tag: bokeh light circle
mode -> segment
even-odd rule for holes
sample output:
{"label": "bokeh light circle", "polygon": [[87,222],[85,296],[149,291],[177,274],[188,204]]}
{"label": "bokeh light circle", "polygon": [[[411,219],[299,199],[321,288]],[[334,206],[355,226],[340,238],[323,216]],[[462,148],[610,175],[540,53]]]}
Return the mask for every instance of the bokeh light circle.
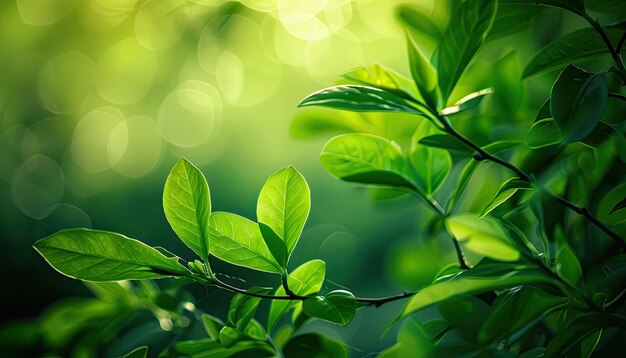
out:
{"label": "bokeh light circle", "polygon": [[153,119],[145,116],[135,116],[127,119],[116,126],[111,133],[108,140],[108,151],[109,163],[116,172],[129,177],[138,177],[149,173],[156,167],[162,155],[162,142],[157,124]]}
{"label": "bokeh light circle", "polygon": [[16,207],[25,214],[31,217],[40,219],[44,217],[45,210],[51,206],[58,203],[64,192],[64,174],[62,169],[55,161],[48,157],[40,154],[35,154],[28,159],[18,168],[11,185],[11,194]]}
{"label": "bokeh light circle", "polygon": [[148,49],[159,50],[165,49],[171,46],[179,40],[183,34],[187,25],[187,18],[184,10],[186,6],[185,2],[177,0],[149,0],[142,5],[137,12],[135,20],[135,35],[139,43]]}
{"label": "bokeh light circle", "polygon": [[79,107],[84,100],[91,92],[93,88],[94,65],[91,59],[83,54],[75,51],[71,51],[60,54],[49,60],[43,69],[40,77],[38,89],[41,102],[43,107],[49,111],[55,113],[67,113]]}
{"label": "bokeh light circle", "polygon": [[121,111],[114,107],[100,107],[86,114],[79,122],[75,128],[73,135],[71,146],[71,155],[74,163],[82,169],[90,173],[97,173],[105,171],[109,169],[111,165],[109,158],[108,148],[109,144],[109,137],[115,128],[124,121],[124,117]]}

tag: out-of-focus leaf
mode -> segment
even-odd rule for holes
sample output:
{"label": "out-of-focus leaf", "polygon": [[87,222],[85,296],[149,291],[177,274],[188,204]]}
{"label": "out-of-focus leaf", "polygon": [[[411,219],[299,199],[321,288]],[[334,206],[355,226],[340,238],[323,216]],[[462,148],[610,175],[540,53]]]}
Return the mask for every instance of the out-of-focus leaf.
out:
{"label": "out-of-focus leaf", "polygon": [[592,132],[605,110],[608,98],[607,77],[605,72],[594,74],[589,73],[573,65],[569,65],[561,72],[552,89],[551,96],[551,111],[556,125],[564,136],[566,143],[571,143],[582,139]]}
{"label": "out-of-focus leaf", "polygon": [[523,181],[517,178],[511,178],[502,184],[494,198],[492,200],[485,208],[480,216],[481,218],[485,216],[492,211],[497,207],[502,204],[512,196],[519,190],[532,190],[532,185],[526,181]]}
{"label": "out-of-focus leaf", "polygon": [[467,249],[476,253],[496,260],[509,261],[514,261],[520,258],[520,253],[514,243],[509,236],[496,220],[490,217],[480,218],[473,214],[464,213],[452,215],[446,219],[446,227],[451,234]]}
{"label": "out-of-focus leaf", "polygon": [[378,357],[381,358],[400,358],[407,357],[424,358],[428,357],[434,346],[432,341],[425,333],[426,330],[421,322],[415,318],[411,317],[404,321],[398,332],[397,339],[398,343],[381,353]]}
{"label": "out-of-focus leaf", "polygon": [[470,341],[475,341],[480,327],[476,322],[484,322],[488,315],[491,307],[486,303],[480,299],[471,295],[462,295],[447,300],[438,305],[439,312],[452,329],[457,329],[464,338]]}
{"label": "out-of-focus leaf", "polygon": [[311,297],[303,302],[303,309],[305,313],[312,317],[318,318],[345,326],[351,321],[355,314],[356,310],[356,301],[354,296],[351,292],[343,290],[336,290],[320,296]]}
{"label": "out-of-focus leaf", "polygon": [[[238,293],[231,299],[228,312],[228,323],[241,331],[243,331],[254,316],[261,300],[261,298],[256,297],[244,294]],[[266,288],[252,287],[246,291],[259,294],[269,294],[271,290]]]}
{"label": "out-of-focus leaf", "polygon": [[619,202],[610,210],[609,215],[615,212],[623,209],[626,208],[626,197]]}
{"label": "out-of-focus leaf", "polygon": [[34,247],[46,260],[49,264],[59,272],[69,277],[81,280],[99,282],[108,281],[152,279],[179,276],[183,276],[189,273],[178,261],[177,257],[166,257],[153,248],[141,242],[116,233],[86,229],[67,229],[35,242]]}
{"label": "out-of-focus leaf", "polygon": [[568,246],[562,246],[557,252],[555,258],[555,266],[557,274],[564,280],[574,287],[577,287],[582,279],[583,275],[582,269],[579,261],[574,251]]}
{"label": "out-of-focus leaf", "polygon": [[167,357],[178,357],[182,356],[194,358],[223,358],[241,355],[245,356],[258,352],[265,355],[270,354],[275,354],[273,348],[265,342],[249,340],[250,341],[238,341],[227,347],[222,345],[220,342],[210,339],[193,340],[181,341],[174,343],[170,348],[160,356]]}
{"label": "out-of-focus leaf", "polygon": [[367,134],[347,134],[335,137],[326,143],[320,155],[320,159],[324,167],[328,172],[342,180],[367,184],[373,184],[413,188],[412,184],[408,177],[409,169],[406,159],[397,145],[381,137]]}
{"label": "out-of-focus leaf", "polygon": [[526,134],[526,142],[529,147],[535,149],[543,148],[561,143],[563,140],[563,136],[560,131],[553,118],[544,118],[534,123]]}
{"label": "out-of-focus leaf", "polygon": [[595,312],[590,312],[581,314],[580,314],[570,322],[568,324],[565,328],[557,332],[553,339],[547,344],[545,357],[549,358],[554,357],[561,357],[566,355],[574,346],[588,337],[596,333],[598,329],[604,328],[608,321],[600,314]]}
{"label": "out-of-focus leaf", "polygon": [[[326,264],[320,260],[312,260],[303,264],[290,273],[287,281],[289,289],[296,294],[301,296],[305,296],[317,293],[321,288],[324,281]],[[291,308],[295,306],[296,302],[284,300],[274,300],[271,302],[267,326],[269,331],[271,331],[280,318]],[[281,285],[275,292],[275,296],[282,296],[286,294],[284,289]]]}
{"label": "out-of-focus leaf", "polygon": [[219,318],[212,316],[208,314],[202,314],[201,317],[202,323],[206,333],[210,338],[215,340],[219,339],[219,333],[222,328],[225,324]]}
{"label": "out-of-focus leaf", "polygon": [[[571,64],[577,63],[603,55],[608,55],[609,53],[605,43],[596,31],[592,28],[585,28],[571,33],[560,38],[540,49],[530,60],[525,67],[523,73],[524,78],[550,71],[559,69]],[[613,44],[617,43],[623,31],[617,29],[605,28],[605,32]]]}
{"label": "out-of-focus leaf", "polygon": [[438,81],[443,99],[445,103],[462,74],[482,44],[492,24],[496,14],[497,2],[488,0],[469,0],[462,3],[455,11],[444,34],[433,56],[438,72]]}
{"label": "out-of-focus leaf", "polygon": [[534,325],[539,323],[544,316],[549,312],[567,303],[567,298],[555,296],[547,293],[537,288],[529,286],[521,286],[498,296],[491,307],[493,307],[487,318],[482,325],[478,336],[478,340],[483,343],[491,342],[503,338],[508,337],[509,342],[513,342]]}
{"label": "out-of-focus leaf", "polygon": [[215,212],[210,217],[210,228],[211,240],[210,253],[214,256],[229,263],[262,271],[280,273],[282,269],[270,253],[257,224],[245,218],[231,213],[223,212]]}
{"label": "out-of-focus leaf", "polygon": [[413,173],[416,178],[416,182],[422,191],[428,194],[432,194],[436,191],[446,178],[452,167],[452,160],[450,155],[447,150],[435,148],[428,146],[419,144],[419,139],[432,135],[438,131],[429,121],[423,121],[417,129],[412,140],[411,150],[409,154],[409,161],[414,170]]}
{"label": "out-of-focus leaf", "polygon": [[498,2],[502,5],[515,4],[540,5],[560,8],[579,13],[584,11],[585,9],[583,0],[545,0],[541,1],[529,0],[501,0]]}
{"label": "out-of-focus leaf", "polygon": [[454,114],[468,110],[477,107],[485,96],[494,92],[491,88],[487,88],[470,94],[462,98],[458,101],[452,106],[445,108],[440,111],[440,114],[445,116]]}
{"label": "out-of-focus leaf", "polygon": [[585,0],[585,5],[589,8],[595,11],[608,14],[622,18],[626,14],[626,10],[622,0]]}
{"label": "out-of-focus leaf", "polygon": [[328,337],[313,333],[305,333],[291,338],[286,344],[283,350],[285,357],[312,358],[325,357],[348,358],[348,349],[342,342]]}
{"label": "out-of-focus leaf", "polygon": [[487,40],[495,40],[525,30],[538,13],[536,9],[531,8],[527,6],[515,6],[512,5],[508,6],[499,6],[494,23],[488,35]]}
{"label": "out-of-focus leaf", "polygon": [[146,358],[148,354],[148,347],[146,346],[142,346],[136,348],[125,354],[122,358]]}
{"label": "out-of-focus leaf", "polygon": [[413,79],[420,93],[426,104],[432,109],[436,109],[440,101],[440,95],[437,86],[437,72],[423,52],[409,33],[407,33],[407,49],[409,60],[409,65]]}
{"label": "out-of-focus leaf", "polygon": [[321,106],[344,110],[361,112],[370,111],[395,112],[401,112],[418,114],[422,114],[422,112],[409,104],[407,100],[392,93],[384,90],[368,86],[354,85],[340,85],[321,90],[310,95],[301,101],[298,107],[313,106]]}
{"label": "out-of-focus leaf", "polygon": [[589,146],[596,148],[615,136],[621,137],[620,139],[624,138],[623,134],[611,125],[600,120],[591,133],[581,141],[583,143]]}
{"label": "out-of-focus leaf", "polygon": [[172,169],[166,181],[163,194],[163,205],[166,217],[171,226],[179,238],[203,260],[208,259],[209,249],[209,218],[211,210],[210,192],[205,178],[200,170],[184,159],[180,159]]}
{"label": "out-of-focus leaf", "polygon": [[548,98],[542,105],[539,110],[535,119],[534,122],[538,122],[542,119],[548,118],[552,118],[552,116],[550,106],[550,98]]}
{"label": "out-of-focus leaf", "polygon": [[263,235],[270,250],[279,264],[283,267],[287,264],[287,258],[295,247],[308,217],[311,203],[309,187],[304,177],[294,167],[290,166],[280,170],[269,177],[260,192],[257,205],[257,217],[260,224],[265,224],[284,241],[287,251],[287,257],[284,257],[283,248],[269,235]]}
{"label": "out-of-focus leaf", "polygon": [[397,16],[405,27],[411,31],[426,35],[434,41],[438,41],[442,37],[441,31],[437,24],[433,23],[430,17],[424,14],[419,10],[407,4],[403,4],[397,7]]}

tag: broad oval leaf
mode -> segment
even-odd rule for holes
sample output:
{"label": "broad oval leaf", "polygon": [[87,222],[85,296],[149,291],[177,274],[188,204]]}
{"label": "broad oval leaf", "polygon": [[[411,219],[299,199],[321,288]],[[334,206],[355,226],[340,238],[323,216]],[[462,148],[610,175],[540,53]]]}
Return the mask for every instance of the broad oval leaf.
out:
{"label": "broad oval leaf", "polygon": [[243,217],[231,213],[223,212],[215,212],[210,217],[210,229],[211,239],[210,254],[222,260],[232,264],[242,266],[261,271],[280,273],[282,269],[274,259],[270,253],[257,224]]}
{"label": "broad oval leaf", "polygon": [[177,236],[203,260],[207,260],[209,249],[209,218],[211,210],[210,192],[204,176],[200,170],[183,158],[178,161],[169,174],[164,188],[163,199],[163,205],[166,217]]}
{"label": "broad oval leaf", "polygon": [[406,303],[400,315],[394,322],[422,309],[457,296],[465,294],[473,294],[500,289],[513,287],[524,284],[541,283],[549,283],[553,280],[538,270],[528,269],[509,264],[489,264],[478,269],[479,266],[447,279],[435,282],[419,291]]}
{"label": "broad oval leaf", "polygon": [[558,275],[564,280],[574,287],[578,287],[582,279],[583,275],[582,268],[576,254],[570,246],[562,246],[557,252],[555,258],[555,268]]}
{"label": "broad oval leaf", "polygon": [[412,188],[413,184],[407,176],[409,172],[408,164],[399,147],[393,143],[384,138],[368,134],[347,134],[335,137],[326,143],[320,156],[321,163],[328,172],[342,180],[367,184],[374,184]]}
{"label": "broad oval leaf", "polygon": [[551,110],[555,123],[565,138],[565,143],[571,143],[582,139],[592,132],[605,110],[608,98],[607,77],[605,72],[594,74],[589,73],[573,65],[569,65],[561,72],[552,89],[551,96]]}
{"label": "broad oval leaf", "polygon": [[308,96],[298,105],[299,107],[310,106],[321,106],[344,110],[355,111],[367,111],[402,112],[418,114],[423,113],[409,104],[407,100],[392,93],[384,90],[368,86],[354,85],[340,85],[321,90]]}
{"label": "broad oval leaf", "polygon": [[[294,250],[309,214],[311,202],[309,186],[304,178],[294,167],[290,166],[280,170],[269,177],[261,190],[257,204],[257,218],[260,224],[265,224],[284,241],[287,251],[287,257]],[[280,248],[272,250],[277,245],[270,239],[267,243],[274,256],[278,255]]]}
{"label": "broad oval leaf", "polygon": [[497,207],[502,204],[512,196],[519,190],[532,190],[532,186],[529,182],[521,180],[517,178],[511,178],[502,184],[498,191],[492,200],[485,208],[480,216],[481,218],[485,216],[492,211]]}
{"label": "broad oval leaf", "polygon": [[[324,261],[318,260],[311,260],[301,265],[288,275],[287,283],[290,290],[294,293],[301,296],[305,296],[317,293],[321,288],[324,281],[326,265]],[[270,308],[267,327],[270,332],[280,318],[291,308],[295,306],[297,302],[284,300],[272,300]],[[284,296],[286,293],[282,286],[275,291],[275,296]]]}
{"label": "broad oval leaf", "polygon": [[468,110],[477,107],[485,96],[493,93],[493,89],[487,88],[482,90],[471,93],[457,101],[453,106],[445,108],[440,111],[440,114],[445,116],[454,114]]}
{"label": "broad oval leaf", "polygon": [[447,218],[445,223],[448,230],[465,248],[476,253],[496,260],[505,261],[515,261],[519,259],[520,253],[514,243],[505,231],[495,219],[489,217],[479,218],[473,214],[465,213],[453,215]]}
{"label": "broad oval leaf", "polygon": [[478,340],[484,343],[491,342],[504,337],[511,337],[511,339],[518,337],[535,324],[540,323],[542,317],[553,310],[563,306],[569,300],[564,297],[560,297],[549,294],[537,288],[529,286],[523,286],[511,290],[497,297],[487,318],[482,325],[478,334]]}
{"label": "broad oval leaf", "polygon": [[449,24],[433,56],[433,63],[437,64],[438,80],[444,104],[466,68],[482,44],[495,18],[497,2],[489,0],[467,0],[458,7],[450,20]]}
{"label": "broad oval leaf", "polygon": [[430,108],[435,109],[441,101],[437,83],[437,72],[425,55],[415,42],[411,35],[407,33],[407,45],[410,69],[414,81],[421,95],[425,102]]}
{"label": "broad oval leaf", "polygon": [[[227,319],[229,324],[241,331],[244,331],[254,316],[261,300],[261,298],[249,295],[239,293],[234,295],[230,302]],[[250,287],[247,291],[252,293],[261,294],[268,294],[272,291],[266,288],[256,287]]]}
{"label": "broad oval leaf", "polygon": [[184,276],[189,273],[178,261],[178,257],[166,257],[155,249],[141,242],[116,233],[86,229],[70,229],[58,232],[35,243],[34,247],[54,269],[69,277],[81,280],[98,282],[109,281],[155,279],[169,277]]}
{"label": "broad oval leaf", "polygon": [[[523,78],[525,78],[545,72],[559,69],[567,65],[591,59],[601,55],[609,55],[606,45],[598,33],[592,28],[585,28],[571,33],[562,37],[540,49],[529,61],[526,65],[523,72]],[[605,28],[605,32],[612,44],[617,43],[623,31],[617,29]]]}
{"label": "broad oval leaf", "polygon": [[304,333],[291,338],[285,345],[283,350],[285,357],[322,357],[345,358],[349,358],[348,349],[341,341],[317,334],[313,333]]}
{"label": "broad oval leaf", "polygon": [[563,137],[553,118],[544,118],[534,123],[526,134],[526,142],[528,146],[533,149],[538,149],[558,144],[563,141]]}
{"label": "broad oval leaf", "polygon": [[418,185],[425,193],[430,194],[434,193],[444,181],[451,169],[452,165],[452,158],[447,150],[433,148],[428,146],[418,144],[420,138],[426,137],[438,131],[429,121],[422,121],[415,134],[412,140],[412,147],[409,156],[410,164],[414,170],[414,175]]}
{"label": "broad oval leaf", "polygon": [[355,314],[356,310],[356,302],[355,297],[351,292],[343,290],[336,290],[320,296],[311,297],[303,302],[303,310],[307,315],[345,326],[351,321]]}

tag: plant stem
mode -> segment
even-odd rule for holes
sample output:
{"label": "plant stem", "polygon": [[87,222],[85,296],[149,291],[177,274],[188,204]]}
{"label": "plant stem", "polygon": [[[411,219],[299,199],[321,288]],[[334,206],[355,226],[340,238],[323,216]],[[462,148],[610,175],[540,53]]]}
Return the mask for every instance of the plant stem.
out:
{"label": "plant stem", "polygon": [[[447,133],[455,137],[476,151],[475,160],[488,160],[512,171],[522,180],[529,183],[534,183],[529,175],[519,168],[512,164],[488,153],[479,146],[453,128],[445,116],[438,116],[438,120],[442,123]],[[564,206],[570,209],[576,213],[583,216],[609,236],[624,251],[626,251],[626,241],[601,222],[585,207],[580,207],[565,199],[553,193],[546,192]]]}
{"label": "plant stem", "polygon": [[588,14],[585,12],[574,12],[584,18],[594,29],[600,36],[607,47],[615,64],[618,71],[618,75],[622,80],[623,83],[626,83],[626,68],[621,58],[620,50],[623,43],[623,36],[620,40],[620,44],[618,44],[617,48],[613,48],[613,46],[610,41],[606,33],[599,23],[595,20]]}
{"label": "plant stem", "polygon": [[622,101],[626,101],[626,96],[616,93],[611,93],[611,92],[607,95],[610,97],[616,98],[622,100]]}

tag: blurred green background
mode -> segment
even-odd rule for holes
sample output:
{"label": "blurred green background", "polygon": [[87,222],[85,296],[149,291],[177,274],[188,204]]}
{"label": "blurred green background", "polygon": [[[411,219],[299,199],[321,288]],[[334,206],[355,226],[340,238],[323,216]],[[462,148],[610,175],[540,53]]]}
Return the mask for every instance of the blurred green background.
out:
{"label": "blurred green background", "polygon": [[[55,273],[31,247],[34,241],[65,227],[87,227],[115,231],[191,258],[191,251],[178,241],[166,222],[161,205],[162,190],[168,171],[179,157],[185,157],[202,169],[210,185],[214,210],[234,212],[254,220],[257,194],[268,175],[291,163],[306,176],[312,191],[312,212],[290,266],[318,257],[328,262],[328,287],[348,286],[361,296],[390,295],[428,283],[438,269],[455,260],[450,242],[423,235],[429,212],[412,198],[374,200],[386,194],[339,182],[324,172],[317,157],[327,136],[313,136],[315,122],[305,118],[329,113],[295,108],[301,99],[311,92],[336,83],[341,72],[378,62],[407,75],[404,31],[395,11],[401,0],[188,0],[5,0],[0,6],[0,191],[1,198],[0,249],[3,286],[2,322],[39,315],[50,303],[64,297],[91,295],[82,284]],[[532,122],[537,109],[547,97],[554,74],[520,84],[520,69],[532,52],[555,37],[584,25],[554,9],[524,9],[528,15],[519,24],[500,19],[500,35],[488,44],[471,68],[472,77],[461,82],[454,100],[471,91],[494,85],[496,92],[474,124],[459,123],[480,142],[519,137]],[[346,340],[358,350],[369,352],[390,345],[393,334],[382,340],[367,325],[383,328],[400,307],[401,303],[363,311],[347,329],[320,323],[316,329]],[[368,125],[403,144],[417,120],[400,115],[367,115]],[[225,316],[228,294],[197,290],[198,306],[218,316]],[[496,192],[499,177],[484,167],[474,184]],[[221,269],[255,281],[256,275],[218,265]],[[410,1],[428,14],[435,1]],[[447,12],[432,13],[432,20],[446,23]],[[428,38],[418,38],[426,49],[435,47]],[[465,198],[466,207],[473,205],[472,198]]]}

